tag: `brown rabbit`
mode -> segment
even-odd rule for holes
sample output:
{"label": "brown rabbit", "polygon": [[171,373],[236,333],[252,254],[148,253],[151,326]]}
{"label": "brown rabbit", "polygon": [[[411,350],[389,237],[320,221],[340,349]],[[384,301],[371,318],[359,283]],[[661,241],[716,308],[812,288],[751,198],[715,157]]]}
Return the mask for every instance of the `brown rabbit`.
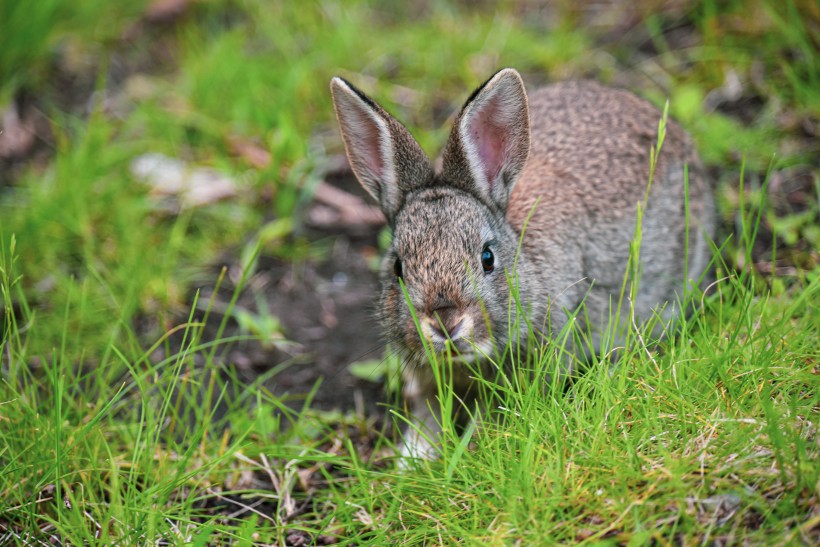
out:
{"label": "brown rabbit", "polygon": [[[389,341],[406,357],[405,393],[418,424],[405,435],[403,454],[430,458],[436,450],[429,441],[439,434],[438,418],[432,410],[436,389],[421,337],[438,353],[454,347],[461,362],[486,362],[485,357],[509,343],[522,343],[533,330],[517,319],[520,309],[545,338],[563,328],[582,302],[586,312],[577,314],[577,325],[592,341],[586,352],[597,352],[620,295],[637,221],[637,207],[645,198],[650,175],[650,147],[656,142],[660,112],[631,93],[584,81],[554,84],[532,92],[528,98],[520,75],[513,69],[500,70],[472,94],[456,119],[443,153],[442,171],[438,174],[406,128],[350,83],[338,77],[330,81],[333,100],[351,167],[364,188],[377,200],[393,231],[393,242],[382,263],[381,321]],[[713,199],[705,173],[687,133],[670,121],[642,219],[639,289],[633,301],[624,306],[622,322],[633,316],[646,319],[657,313],[666,322],[674,317],[685,283],[685,260],[690,280],[701,278],[711,257],[708,244],[714,225]],[[688,166],[689,212],[688,256],[684,256],[687,243],[684,166]],[[454,384],[465,395],[469,383],[465,373]],[[517,302],[512,299],[510,275],[515,272]],[[407,302],[417,313],[418,329]]]}

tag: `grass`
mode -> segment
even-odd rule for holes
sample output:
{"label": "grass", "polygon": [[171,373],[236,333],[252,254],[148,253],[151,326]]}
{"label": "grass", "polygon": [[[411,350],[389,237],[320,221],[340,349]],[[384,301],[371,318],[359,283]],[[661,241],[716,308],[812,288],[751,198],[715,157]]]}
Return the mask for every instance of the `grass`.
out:
{"label": "grass", "polygon": [[44,0],[32,11],[25,2],[3,2],[0,6],[0,35],[4,35],[4,46],[0,52],[0,103],[8,102],[19,88],[31,89],[43,86],[53,72],[54,59],[61,56],[69,57],[75,55],[79,57],[99,51],[118,38],[123,28],[138,17],[146,4],[145,0],[116,4],[98,0],[89,0],[75,5],[61,0]]}
{"label": "grass", "polygon": [[[636,7],[641,24],[624,27],[584,24],[585,11],[559,2],[552,12],[529,11],[518,1],[473,10],[436,1],[417,6],[363,2],[345,8],[329,1],[301,6],[253,1],[193,3],[185,17],[164,30],[141,21],[142,3],[111,4],[92,1],[0,6],[0,111],[21,95],[37,97],[53,133],[47,161],[32,160],[0,195],[0,544],[85,543],[289,544],[302,538],[346,544],[423,543],[775,543],[816,543],[818,535],[817,408],[818,308],[817,147],[801,128],[818,120],[817,8],[810,2],[700,2],[676,11]],[[296,236],[299,206],[309,199],[317,167],[342,148],[333,124],[327,82],[336,73],[353,79],[405,121],[430,153],[446,138],[446,119],[469,88],[500,66],[517,66],[531,81],[586,76],[617,82],[620,74],[658,105],[670,98],[670,114],[690,129],[717,180],[725,240],[716,285],[672,338],[646,349],[634,335],[616,370],[597,362],[566,386],[540,387],[558,360],[549,350],[511,376],[483,386],[497,413],[468,437],[447,426],[440,459],[400,473],[384,454],[392,442],[363,414],[321,413],[311,408],[311,395],[297,402],[272,395],[262,377],[248,385],[223,360],[238,337],[206,328],[214,306],[193,291],[225,249],[242,257],[240,278],[217,280],[238,295],[263,253],[294,261],[308,251]],[[193,208],[172,209],[133,179],[129,162],[145,152],[160,152],[226,173],[238,182],[234,200]],[[773,180],[795,173],[810,177],[809,195],[797,210],[783,211],[771,203]],[[66,72],[112,100],[72,109],[62,107]],[[229,144],[239,136],[269,151],[269,163],[255,167]],[[737,75],[745,98],[762,106],[743,109],[744,100],[714,102],[729,73]],[[168,66],[134,77],[163,44],[174,50]],[[133,71],[123,82],[111,67],[121,63]],[[674,29],[693,31],[685,48]],[[760,275],[759,263],[771,263],[772,275]],[[241,320],[229,307],[220,321]],[[249,331],[271,332],[276,322]]]}
{"label": "grass", "polygon": [[[528,375],[498,390],[500,421],[478,434],[474,449],[460,453],[444,451],[442,461],[421,469],[421,478],[397,479],[379,499],[383,536],[447,544],[462,540],[550,544],[609,538],[617,542],[641,544],[675,537],[682,542],[799,542],[804,517],[798,516],[816,487],[812,425],[805,422],[817,400],[811,365],[796,365],[795,358],[816,345],[812,337],[790,337],[789,351],[770,343],[776,324],[758,323],[767,310],[736,282],[728,288],[747,309],[746,321],[718,326],[701,310],[655,361],[646,359],[640,346],[627,351],[623,365],[611,373],[608,363],[600,363],[574,381],[567,393],[557,389],[547,393]],[[779,316],[774,323],[816,321],[802,308],[805,301]],[[557,359],[549,355],[529,373],[536,379],[551,371]],[[754,328],[758,345],[748,339]]]}

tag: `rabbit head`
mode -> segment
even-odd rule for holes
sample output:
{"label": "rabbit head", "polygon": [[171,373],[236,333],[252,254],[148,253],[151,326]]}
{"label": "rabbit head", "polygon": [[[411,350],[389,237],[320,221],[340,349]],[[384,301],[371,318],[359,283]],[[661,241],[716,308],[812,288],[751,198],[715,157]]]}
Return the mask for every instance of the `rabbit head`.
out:
{"label": "rabbit head", "polygon": [[466,361],[490,352],[496,343],[501,346],[509,339],[509,323],[516,306],[510,306],[510,276],[516,268],[519,235],[505,220],[510,194],[527,161],[530,143],[528,106],[523,82],[515,70],[505,69],[498,72],[472,94],[457,117],[444,150],[441,173],[435,173],[427,157],[405,127],[353,85],[338,77],[330,82],[333,101],[350,164],[359,181],[381,207],[393,231],[393,241],[382,262],[381,321],[388,339],[410,357],[424,355],[425,342],[439,353],[451,345]]}

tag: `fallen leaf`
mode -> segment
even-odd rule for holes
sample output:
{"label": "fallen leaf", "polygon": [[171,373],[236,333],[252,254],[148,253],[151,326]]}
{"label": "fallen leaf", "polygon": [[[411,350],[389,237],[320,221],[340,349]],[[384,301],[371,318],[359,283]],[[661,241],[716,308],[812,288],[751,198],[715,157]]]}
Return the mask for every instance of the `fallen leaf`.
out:
{"label": "fallen leaf", "polygon": [[22,117],[15,102],[12,102],[2,114],[0,129],[0,158],[11,159],[24,157],[33,147],[35,142],[36,134],[31,117]]}
{"label": "fallen leaf", "polygon": [[209,204],[235,196],[237,191],[235,181],[229,177],[215,170],[208,168],[193,167],[181,160],[156,153],[149,153],[138,157],[132,161],[130,168],[134,178],[148,185],[154,194],[161,196],[173,196],[178,198],[183,207],[195,207]]}
{"label": "fallen leaf", "polygon": [[227,138],[231,152],[243,158],[252,166],[258,169],[264,169],[270,165],[272,158],[270,152],[257,143],[250,139],[239,135],[234,135]]}
{"label": "fallen leaf", "polygon": [[170,23],[182,16],[191,4],[191,0],[153,0],[147,7],[144,13],[144,18],[148,21],[156,23]]}
{"label": "fallen leaf", "polygon": [[361,198],[322,181],[317,187],[314,193],[314,199],[316,203],[307,213],[307,221],[314,227],[337,230],[341,228],[351,228],[355,230],[369,229],[383,225],[386,221],[384,215],[378,207],[368,204]]}

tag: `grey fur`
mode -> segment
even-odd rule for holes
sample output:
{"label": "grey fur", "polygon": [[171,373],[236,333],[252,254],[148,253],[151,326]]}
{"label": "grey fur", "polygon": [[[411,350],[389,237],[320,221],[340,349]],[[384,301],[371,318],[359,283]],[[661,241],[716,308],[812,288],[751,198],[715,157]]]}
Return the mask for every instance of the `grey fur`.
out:
{"label": "grey fur", "polygon": [[[398,257],[408,298],[419,316],[423,335],[438,352],[452,343],[466,360],[486,361],[481,356],[529,334],[513,331],[509,322],[515,318],[506,271],[517,271],[519,303],[545,337],[562,328],[583,300],[589,324],[579,322],[578,327],[592,336],[592,348],[567,348],[578,354],[598,353],[611,313],[611,302],[618,300],[635,230],[638,204],[644,200],[649,178],[651,146],[656,143],[660,113],[652,105],[628,92],[585,81],[557,83],[526,94],[519,74],[504,68],[475,92],[459,114],[444,152],[441,173],[436,175],[405,128],[365,95],[339,77],[330,82],[334,103],[351,165],[365,188],[380,202],[395,234],[382,266],[381,320],[388,338],[408,359],[405,393],[419,425],[434,439],[438,432],[436,415],[429,408],[437,390],[425,362],[422,341],[394,271]],[[710,185],[688,134],[670,120],[642,221],[641,280],[637,296],[620,322],[659,314],[665,324],[674,318],[683,286],[685,238],[684,165],[688,165],[690,222],[688,268],[689,279],[700,279],[710,260],[708,241],[714,232],[714,206]],[[405,438],[404,453],[416,456],[432,456],[435,447],[413,427]],[[381,177],[360,167],[366,165],[395,165],[394,177]],[[489,242],[495,269],[485,274],[480,256]],[[382,120],[381,131],[363,130],[349,120]],[[457,377],[458,388],[466,394],[469,381]],[[516,261],[519,237],[529,216],[520,251]],[[389,140],[390,146],[379,146],[372,137]],[[361,157],[388,150],[387,157]]]}

